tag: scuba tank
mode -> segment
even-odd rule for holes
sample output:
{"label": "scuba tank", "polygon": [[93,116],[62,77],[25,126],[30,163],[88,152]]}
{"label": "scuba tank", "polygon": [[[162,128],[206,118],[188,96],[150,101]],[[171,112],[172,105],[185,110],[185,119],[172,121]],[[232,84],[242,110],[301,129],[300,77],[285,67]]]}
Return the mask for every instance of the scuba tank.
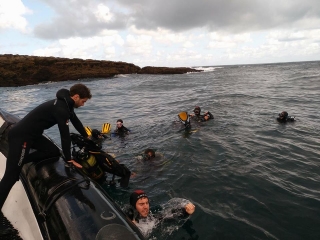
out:
{"label": "scuba tank", "polygon": [[129,181],[131,175],[131,171],[123,164],[118,163],[112,156],[101,150],[101,146],[93,141],[85,138],[79,134],[71,133],[71,140],[73,144],[73,148],[72,155],[76,161],[82,165],[84,169],[83,170],[86,174],[86,175],[95,179],[102,179],[106,172],[113,174],[112,179],[109,183],[115,185],[115,176],[122,177],[119,181],[121,187],[128,187]]}
{"label": "scuba tank", "polygon": [[78,161],[83,167],[81,170],[87,175],[91,178],[95,180],[101,179],[105,174],[97,162],[95,156],[84,150],[86,149],[83,148],[76,153],[76,157]]}

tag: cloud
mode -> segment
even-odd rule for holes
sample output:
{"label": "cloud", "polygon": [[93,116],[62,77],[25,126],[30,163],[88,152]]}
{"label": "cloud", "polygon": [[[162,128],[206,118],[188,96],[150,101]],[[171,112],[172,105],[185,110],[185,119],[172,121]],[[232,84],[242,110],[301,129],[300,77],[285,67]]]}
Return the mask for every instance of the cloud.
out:
{"label": "cloud", "polygon": [[72,58],[95,59],[112,59],[116,53],[115,46],[120,46],[124,44],[124,41],[120,35],[115,31],[104,31],[102,36],[86,37],[81,38],[79,37],[73,37],[59,40],[47,47],[38,49],[33,52],[34,55],[41,56],[54,56]]}
{"label": "cloud", "polygon": [[183,66],[251,63],[293,60],[291,56],[296,56],[296,60],[313,59],[318,59],[320,39],[320,2],[316,0],[309,0],[305,2],[301,0],[266,1],[258,0],[229,1],[217,0],[177,0],[165,2],[158,0],[97,0],[93,1],[83,0],[41,0],[41,4],[33,1],[26,1],[34,11],[33,15],[28,15],[31,11],[26,8],[20,0],[0,0],[0,29],[17,29],[24,32],[32,24],[34,35],[21,35],[21,40],[7,31],[0,35],[2,52],[29,53],[44,56],[52,56],[72,58],[88,58],[132,62],[141,66],[151,65],[158,66]]}
{"label": "cloud", "polygon": [[98,4],[97,9],[94,13],[94,15],[95,15],[98,22],[105,22],[107,23],[112,21],[113,15],[110,11],[110,9],[106,6],[102,4]]}
{"label": "cloud", "polygon": [[98,0],[94,1],[78,0],[43,0],[54,10],[55,15],[49,22],[41,23],[35,28],[35,32],[36,36],[47,39],[65,38],[79,36],[88,36],[96,34],[103,30],[115,29],[120,30],[126,29],[133,26],[139,30],[159,31],[159,29],[175,33],[184,32],[200,28],[205,28],[209,32],[224,32],[230,34],[236,34],[254,31],[262,31],[270,29],[283,28],[303,28],[307,26],[313,28],[317,28],[320,24],[320,1],[316,0],[310,0],[306,1],[298,0],[285,0],[281,1],[275,0],[264,1],[260,0],[255,1],[249,0],[238,1],[212,0],[194,1],[196,0],[181,0],[169,1],[164,4],[162,0],[138,0],[134,1],[124,0]]}
{"label": "cloud", "polygon": [[22,15],[30,14],[33,12],[26,7],[25,7],[21,0],[9,0],[11,1],[4,0],[0,0],[0,30],[3,29],[7,29],[11,28],[16,29],[22,32],[26,32],[27,30],[27,23],[28,25],[26,18]]}
{"label": "cloud", "polygon": [[150,1],[146,0],[134,1],[135,4],[127,0],[119,0],[119,2],[132,10],[130,15],[131,23],[140,29],[151,29],[162,28],[171,30],[176,32],[188,30],[201,27],[205,27],[212,31],[222,31],[236,33],[251,31],[259,31],[279,27],[296,26],[307,19],[316,19],[314,27],[319,23],[320,2],[316,0],[310,0],[306,1],[298,0],[287,0],[279,1],[274,0],[264,1],[260,0],[254,1],[249,0],[237,1],[230,1],[218,0],[204,1],[180,0],[170,1],[164,4],[162,0],[156,0]]}
{"label": "cloud", "polygon": [[99,34],[101,31],[106,30],[122,29],[126,26],[125,18],[122,17],[122,13],[113,13],[107,5],[95,1],[75,0],[65,0],[67,1],[57,0],[53,1],[45,0],[46,3],[54,10],[55,14],[53,18],[50,21],[38,24],[34,29],[35,36],[44,39],[57,39],[73,37],[87,37]]}
{"label": "cloud", "polygon": [[249,33],[231,35],[219,34],[216,32],[209,34],[210,40],[211,40],[208,45],[209,48],[230,48],[235,47],[239,44],[248,43],[248,42],[252,42],[252,40]]}
{"label": "cloud", "polygon": [[288,61],[301,61],[301,59],[315,59],[312,57],[320,55],[320,30],[306,30],[301,32],[287,31],[279,31],[275,30],[277,31],[272,31],[266,34],[265,42],[255,47],[256,46],[241,45],[237,47],[229,48],[225,49],[225,54],[221,55],[221,61],[233,60],[235,63],[239,61],[244,61],[247,63],[280,62],[285,60]]}

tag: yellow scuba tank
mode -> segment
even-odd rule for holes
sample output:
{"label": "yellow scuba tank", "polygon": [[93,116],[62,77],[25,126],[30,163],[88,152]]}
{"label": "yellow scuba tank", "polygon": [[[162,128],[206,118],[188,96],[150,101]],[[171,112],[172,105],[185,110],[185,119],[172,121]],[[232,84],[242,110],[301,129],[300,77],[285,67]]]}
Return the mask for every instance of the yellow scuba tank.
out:
{"label": "yellow scuba tank", "polygon": [[88,154],[88,155],[87,159],[82,161],[81,164],[84,168],[85,173],[95,180],[99,179],[104,176],[104,172],[99,165],[96,160],[95,156],[92,154]]}

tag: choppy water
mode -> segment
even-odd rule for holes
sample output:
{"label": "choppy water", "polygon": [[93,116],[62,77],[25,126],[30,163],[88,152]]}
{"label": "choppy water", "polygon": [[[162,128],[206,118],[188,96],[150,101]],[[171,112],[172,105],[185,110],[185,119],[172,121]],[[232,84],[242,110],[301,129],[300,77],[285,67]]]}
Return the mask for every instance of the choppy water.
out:
{"label": "choppy water", "polygon": [[[91,88],[94,97],[84,107],[76,110],[77,114],[84,124],[99,129],[102,123],[109,122],[114,126],[117,119],[122,117],[125,126],[134,132],[125,139],[113,138],[105,143],[105,149],[115,154],[119,160],[138,174],[132,181],[128,189],[114,188],[104,185],[109,194],[121,205],[128,203],[130,194],[135,188],[144,189],[152,200],[151,205],[164,203],[175,196],[188,199],[196,205],[196,212],[183,226],[161,229],[151,236],[160,239],[320,239],[320,152],[319,148],[320,120],[320,62],[302,62],[298,63],[234,66],[227,66],[216,68],[206,68],[206,72],[193,74],[175,75],[130,75],[109,79],[81,81]],[[12,88],[0,88],[1,108],[23,117],[29,111],[43,101],[54,98],[56,91],[63,87],[69,88],[74,82],[67,82]],[[180,111],[192,111],[195,105],[200,105],[203,110],[210,110],[216,119],[195,127],[198,131],[190,133],[179,130],[179,124],[174,123]],[[159,156],[157,161],[145,163],[137,160],[137,156],[147,147],[156,148]],[[285,110],[297,118],[295,123],[278,124],[275,119],[278,113]],[[47,131],[48,135],[60,143],[57,127]]]}

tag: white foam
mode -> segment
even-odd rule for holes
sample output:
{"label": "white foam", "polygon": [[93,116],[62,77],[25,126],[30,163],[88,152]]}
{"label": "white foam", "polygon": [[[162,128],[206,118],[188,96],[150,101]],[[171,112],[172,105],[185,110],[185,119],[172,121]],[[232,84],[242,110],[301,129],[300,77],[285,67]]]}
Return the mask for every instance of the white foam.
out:
{"label": "white foam", "polygon": [[202,70],[204,72],[212,72],[216,70],[217,69],[222,68],[224,67],[197,67],[194,69],[198,70]]}
{"label": "white foam", "polygon": [[158,222],[158,220],[154,218],[152,214],[150,213],[147,218],[143,218],[139,220],[139,223],[135,223],[142,233],[146,237],[150,235],[153,229],[157,226]]}
{"label": "white foam", "polygon": [[116,77],[121,78],[125,78],[129,77],[130,74],[120,74],[113,76],[115,77],[118,78]]}

